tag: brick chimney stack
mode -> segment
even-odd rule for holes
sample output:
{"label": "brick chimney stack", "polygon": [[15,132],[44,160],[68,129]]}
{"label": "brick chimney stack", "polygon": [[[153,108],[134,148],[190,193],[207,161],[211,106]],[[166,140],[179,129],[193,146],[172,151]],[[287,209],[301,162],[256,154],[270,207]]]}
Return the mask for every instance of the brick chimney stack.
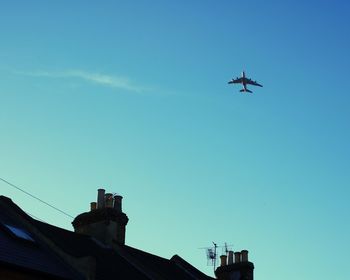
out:
{"label": "brick chimney stack", "polygon": [[216,269],[215,274],[218,280],[242,280],[240,279],[249,280],[253,280],[253,276],[254,264],[248,261],[248,250],[243,250],[240,252],[235,252],[234,255],[235,259],[233,263],[233,252],[229,251],[228,263],[226,260],[226,256],[221,256],[221,266]]}
{"label": "brick chimney stack", "polygon": [[126,214],[122,212],[122,196],[118,195],[113,196],[110,192],[106,194],[104,189],[99,189],[98,192],[97,202],[91,202],[91,207],[90,212],[83,213],[77,216],[72,223],[75,232],[85,234],[95,238],[106,245],[111,246],[118,244],[125,245],[125,236],[126,226],[128,222],[128,218]]}

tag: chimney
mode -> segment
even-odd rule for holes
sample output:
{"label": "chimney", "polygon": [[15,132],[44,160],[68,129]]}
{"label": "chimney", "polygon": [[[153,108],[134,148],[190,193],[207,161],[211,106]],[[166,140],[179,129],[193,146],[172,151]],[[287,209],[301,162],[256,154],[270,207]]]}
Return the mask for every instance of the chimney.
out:
{"label": "chimney", "polygon": [[226,266],[227,264],[227,256],[225,255],[221,255],[220,258],[221,262],[221,266]]}
{"label": "chimney", "polygon": [[95,202],[90,203],[90,212],[83,213],[77,216],[72,223],[75,232],[85,234],[95,238],[106,245],[111,246],[118,244],[125,245],[125,236],[126,226],[128,222],[128,218],[126,214],[122,212],[121,202],[122,196],[114,196],[110,193],[105,194],[105,189],[98,189],[97,206]]}
{"label": "chimney", "polygon": [[246,250],[242,250],[241,253],[241,262],[248,262],[248,251]]}
{"label": "chimney", "polygon": [[123,197],[119,195],[114,195],[114,209],[119,212],[122,212],[122,199]]}
{"label": "chimney", "polygon": [[229,251],[228,254],[228,265],[230,265],[234,263],[233,261],[233,257],[234,255],[233,251]]}
{"label": "chimney", "polygon": [[[248,250],[243,250],[240,252],[235,252],[229,251],[228,257],[228,261],[227,265],[223,265],[223,260],[221,260],[221,266],[215,270],[215,274],[218,280],[225,280],[238,279],[253,280],[253,276],[254,264],[248,261]],[[235,260],[233,263],[233,254]]]}
{"label": "chimney", "polygon": [[97,203],[95,202],[91,202],[90,205],[90,210],[92,211],[97,209]]}
{"label": "chimney", "polygon": [[240,252],[236,252],[234,253],[235,259],[235,263],[239,263],[241,260],[241,253]]}
{"label": "chimney", "polygon": [[105,189],[98,189],[97,205],[97,208],[100,209],[104,208],[105,206]]}
{"label": "chimney", "polygon": [[113,208],[113,195],[112,193],[108,193],[106,194],[105,195],[105,207],[108,208]]}

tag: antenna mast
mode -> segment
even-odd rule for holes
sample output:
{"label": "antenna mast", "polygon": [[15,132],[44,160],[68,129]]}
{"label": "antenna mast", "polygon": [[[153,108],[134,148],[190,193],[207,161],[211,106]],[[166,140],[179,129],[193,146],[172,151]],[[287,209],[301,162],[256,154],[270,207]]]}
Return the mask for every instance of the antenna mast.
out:
{"label": "antenna mast", "polygon": [[224,255],[228,255],[229,250],[230,251],[229,247],[233,245],[227,245],[226,241],[224,245],[225,246],[218,246],[215,242],[211,242],[213,243],[213,247],[207,247],[201,248],[199,249],[204,249],[206,250],[207,260],[207,265],[209,266],[213,266],[215,273],[217,263],[217,259],[218,255],[217,254],[217,250],[219,247],[222,248],[222,254]]}

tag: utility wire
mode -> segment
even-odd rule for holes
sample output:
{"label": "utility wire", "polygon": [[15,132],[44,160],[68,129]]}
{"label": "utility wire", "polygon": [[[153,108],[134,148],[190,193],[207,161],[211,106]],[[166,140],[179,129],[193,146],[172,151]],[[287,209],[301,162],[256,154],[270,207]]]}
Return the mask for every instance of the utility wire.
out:
{"label": "utility wire", "polygon": [[60,209],[52,205],[37,197],[28,192],[17,186],[4,179],[0,177],[0,180],[12,187],[22,192],[35,199],[44,204],[61,213],[69,217],[74,219],[74,217]]}

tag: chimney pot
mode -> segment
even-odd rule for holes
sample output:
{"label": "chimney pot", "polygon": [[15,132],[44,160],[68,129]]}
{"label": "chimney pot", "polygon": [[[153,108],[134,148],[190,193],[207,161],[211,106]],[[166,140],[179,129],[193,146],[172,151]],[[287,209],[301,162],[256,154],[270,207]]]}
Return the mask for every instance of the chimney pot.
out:
{"label": "chimney pot", "polygon": [[122,199],[123,197],[119,195],[115,195],[114,198],[114,209],[118,211],[118,212],[122,212]]}
{"label": "chimney pot", "polygon": [[221,262],[221,266],[226,266],[227,264],[227,256],[225,255],[221,255],[220,258]]}
{"label": "chimney pot", "polygon": [[113,194],[111,193],[106,193],[105,196],[105,207],[108,208],[113,208]]}
{"label": "chimney pot", "polygon": [[228,254],[228,265],[229,265],[233,264],[234,260],[234,255],[233,251],[229,251]]}
{"label": "chimney pot", "polygon": [[241,253],[241,261],[244,262],[248,262],[248,250],[242,250]]}
{"label": "chimney pot", "polygon": [[236,252],[234,253],[235,259],[235,263],[240,263],[241,259],[241,253],[240,252]]}
{"label": "chimney pot", "polygon": [[97,204],[97,208],[100,209],[105,207],[105,189],[101,189],[103,188],[99,189],[98,190]]}
{"label": "chimney pot", "polygon": [[91,202],[90,205],[90,210],[92,211],[97,209],[97,203],[95,202]]}

